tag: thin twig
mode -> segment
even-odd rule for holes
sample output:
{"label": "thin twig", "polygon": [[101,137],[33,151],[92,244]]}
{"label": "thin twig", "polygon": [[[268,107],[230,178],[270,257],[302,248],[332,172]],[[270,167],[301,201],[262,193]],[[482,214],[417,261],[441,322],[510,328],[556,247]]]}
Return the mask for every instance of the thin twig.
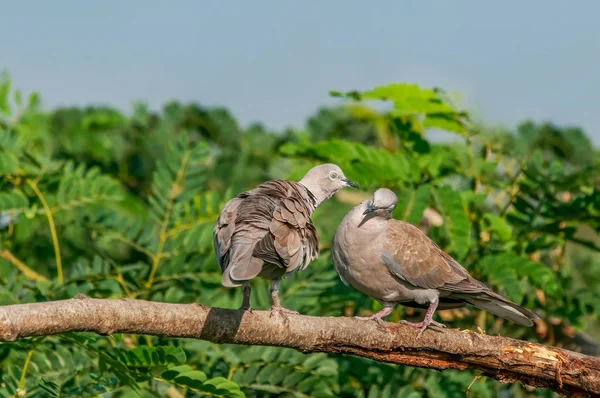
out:
{"label": "thin twig", "polygon": [[38,282],[39,281],[48,281],[48,278],[38,273],[29,267],[24,263],[13,255],[8,249],[3,249],[5,250],[0,250],[0,257],[4,259],[10,263],[21,272],[22,272],[25,277],[29,280]]}
{"label": "thin twig", "polygon": [[63,273],[59,242],[55,224],[54,221],[52,211],[49,206],[44,196],[37,186],[37,181],[27,180],[28,185],[30,186],[42,204],[46,215],[48,219],[55,255],[56,262],[57,268],[57,276],[59,284],[63,284]]}
{"label": "thin twig", "polygon": [[157,250],[154,256],[149,277],[146,286],[149,289],[153,285],[155,274],[161,261],[162,255],[166,241],[170,238],[167,234],[168,226],[174,201],[177,195],[175,188],[178,187],[183,179],[185,171],[190,155],[190,151],[185,151],[180,167],[172,184],[165,210],[165,213],[161,224],[161,228],[159,236],[159,242]]}
{"label": "thin twig", "polygon": [[27,372],[33,353],[35,349],[35,346],[28,351],[21,375],[18,385],[18,389],[21,390],[23,389]]}

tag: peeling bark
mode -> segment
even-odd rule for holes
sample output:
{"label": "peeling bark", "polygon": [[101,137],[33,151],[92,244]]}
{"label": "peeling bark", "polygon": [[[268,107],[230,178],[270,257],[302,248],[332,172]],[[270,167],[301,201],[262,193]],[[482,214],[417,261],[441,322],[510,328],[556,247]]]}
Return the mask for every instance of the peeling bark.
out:
{"label": "peeling bark", "polygon": [[305,353],[324,352],[355,355],[383,362],[440,370],[451,369],[473,369],[502,382],[516,382],[537,387],[545,387],[568,396],[600,396],[600,359],[543,345],[502,337],[482,335],[468,330],[430,328],[416,341],[417,330],[407,325],[358,320],[344,317],[318,317],[291,315],[272,318],[267,311],[246,312],[208,307],[196,304],[172,304],[126,299],[91,299],[79,294],[75,299],[38,303],[13,305],[0,307],[0,341],[13,341],[23,337],[50,335],[76,331],[86,331],[106,335],[117,333],[133,333],[179,338],[195,338],[220,343],[290,347]]}

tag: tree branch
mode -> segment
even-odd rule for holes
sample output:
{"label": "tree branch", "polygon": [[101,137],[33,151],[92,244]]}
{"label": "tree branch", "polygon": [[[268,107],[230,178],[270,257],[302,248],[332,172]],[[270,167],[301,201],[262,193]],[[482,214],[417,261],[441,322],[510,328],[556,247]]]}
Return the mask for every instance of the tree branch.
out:
{"label": "tree branch", "polygon": [[469,331],[453,329],[428,329],[419,341],[415,339],[417,330],[407,325],[358,320],[344,317],[315,317],[294,315],[271,318],[270,313],[265,311],[246,312],[208,307],[196,304],[170,304],[128,299],[92,299],[79,294],[75,299],[29,304],[22,304],[0,307],[0,341],[13,341],[23,337],[49,335],[75,331],[87,331],[107,335],[115,333],[129,333],[201,339],[217,343],[290,347],[305,353],[324,352],[355,355],[384,362],[441,370],[448,369],[474,369],[502,382],[517,382],[537,387],[545,387],[569,396],[587,396],[600,394],[600,359],[543,345],[508,338],[483,335]]}

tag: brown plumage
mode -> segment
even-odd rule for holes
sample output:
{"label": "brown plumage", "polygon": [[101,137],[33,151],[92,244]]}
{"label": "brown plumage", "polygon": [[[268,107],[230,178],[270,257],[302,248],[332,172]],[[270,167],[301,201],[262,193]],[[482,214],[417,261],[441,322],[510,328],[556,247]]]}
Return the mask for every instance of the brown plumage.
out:
{"label": "brown plumage", "polygon": [[218,263],[223,273],[222,284],[227,287],[244,286],[244,300],[241,308],[249,309],[250,288],[248,282],[257,276],[270,279],[274,311],[293,312],[280,307],[277,295],[280,279],[296,271],[306,268],[319,254],[317,232],[310,217],[317,206],[336,192],[346,186],[357,186],[345,177],[338,165],[326,164],[312,168],[300,182],[281,180],[268,181],[249,191],[242,193],[224,204],[214,229],[214,245]]}
{"label": "brown plumage", "polygon": [[[316,207],[316,199],[307,188],[294,181],[276,180],[267,182],[252,190],[244,193],[226,203],[215,227],[215,246],[219,255],[219,263],[223,272],[223,285],[230,287],[239,286],[245,281],[265,273],[281,273],[280,277],[297,269],[302,269],[318,256],[318,236],[309,216]],[[273,267],[262,267],[265,262]]]}
{"label": "brown plumage", "polygon": [[368,319],[378,319],[389,314],[396,303],[411,307],[428,308],[423,322],[416,323],[404,322],[420,328],[418,338],[430,323],[440,326],[444,325],[432,320],[433,314],[437,308],[443,309],[456,308],[470,304],[522,325],[531,327],[533,319],[538,319],[537,315],[501,296],[479,281],[471,277],[465,269],[419,229],[408,223],[392,219],[392,212],[397,202],[396,194],[387,189],[378,189],[371,198],[349,212],[340,224],[333,239],[332,254],[335,267],[343,281],[380,302],[384,308]]}

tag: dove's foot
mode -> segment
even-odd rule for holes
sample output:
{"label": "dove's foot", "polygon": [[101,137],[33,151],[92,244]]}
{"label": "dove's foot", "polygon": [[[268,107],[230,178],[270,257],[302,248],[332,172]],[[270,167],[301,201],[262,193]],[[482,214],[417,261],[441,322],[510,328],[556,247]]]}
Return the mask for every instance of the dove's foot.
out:
{"label": "dove's foot", "polygon": [[392,312],[392,307],[384,307],[383,309],[372,315],[368,317],[360,317],[356,316],[352,318],[362,320],[374,320],[378,322],[380,322],[382,318],[388,315]]}
{"label": "dove's foot", "polygon": [[276,317],[280,314],[289,315],[298,315],[299,313],[295,311],[287,309],[281,306],[278,296],[278,292],[280,280],[270,280],[271,288],[270,286],[272,302],[271,313],[271,317]]}
{"label": "dove's foot", "polygon": [[271,311],[271,317],[273,317],[277,318],[280,314],[287,315],[298,315],[299,313],[295,311],[287,309],[283,307],[279,306],[272,306]]}
{"label": "dove's foot", "polygon": [[242,312],[248,311],[252,313],[253,310],[250,305],[250,301],[251,287],[248,285],[244,285],[243,288],[243,301],[241,306],[238,311],[244,311]]}
{"label": "dove's foot", "polygon": [[420,329],[418,334],[417,335],[417,341],[430,324],[441,328],[443,328],[447,327],[443,324],[433,320],[426,320],[419,322],[415,323],[404,320],[401,320],[400,323],[408,325]]}
{"label": "dove's foot", "polygon": [[425,314],[424,320],[421,322],[415,323],[403,320],[399,322],[420,329],[417,335],[416,339],[419,340],[424,331],[426,330],[429,325],[434,325],[443,328],[446,326],[441,323],[437,322],[433,320],[433,315],[436,309],[438,304],[437,298],[435,301],[431,302]]}

